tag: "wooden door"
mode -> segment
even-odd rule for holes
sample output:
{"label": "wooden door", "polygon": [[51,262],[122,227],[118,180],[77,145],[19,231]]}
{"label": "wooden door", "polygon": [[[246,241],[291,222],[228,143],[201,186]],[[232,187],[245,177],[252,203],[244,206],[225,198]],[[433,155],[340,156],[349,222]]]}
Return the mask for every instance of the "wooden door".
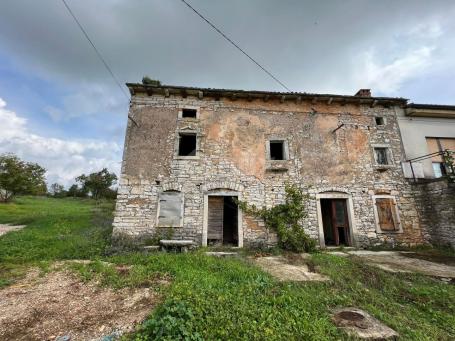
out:
{"label": "wooden door", "polygon": [[340,245],[340,230],[344,231],[345,241],[347,245],[351,245],[350,239],[349,228],[349,224],[347,212],[347,207],[345,199],[332,199],[332,223],[333,233],[336,245]]}
{"label": "wooden door", "polygon": [[396,219],[394,213],[395,211],[393,199],[389,198],[376,198],[376,205],[378,214],[380,229],[383,231],[394,231],[396,228]]}
{"label": "wooden door", "polygon": [[224,205],[224,196],[208,196],[208,227],[207,240],[216,240],[222,242],[223,240],[223,227]]}

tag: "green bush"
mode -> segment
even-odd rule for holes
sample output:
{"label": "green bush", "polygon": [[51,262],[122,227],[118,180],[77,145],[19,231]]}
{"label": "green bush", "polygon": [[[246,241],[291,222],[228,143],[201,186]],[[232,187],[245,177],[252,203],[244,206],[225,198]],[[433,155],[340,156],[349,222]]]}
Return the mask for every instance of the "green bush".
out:
{"label": "green bush", "polygon": [[151,319],[147,320],[142,326],[140,332],[135,337],[135,341],[150,340],[183,340],[194,341],[203,340],[202,336],[198,333],[193,331],[194,326],[192,326],[194,319],[194,315],[192,310],[188,305],[183,302],[174,300],[170,300],[163,305],[158,309]]}
{"label": "green bush", "polygon": [[239,206],[248,214],[255,216],[264,220],[266,227],[276,232],[278,237],[278,244],[282,249],[297,252],[310,252],[315,250],[316,243],[314,239],[310,238],[300,223],[307,217],[306,204],[308,200],[308,195],[304,194],[299,188],[294,185],[287,184],[285,188],[286,196],[284,204],[281,204],[268,209],[264,207],[259,209],[253,205],[249,205],[245,202],[238,201]]}

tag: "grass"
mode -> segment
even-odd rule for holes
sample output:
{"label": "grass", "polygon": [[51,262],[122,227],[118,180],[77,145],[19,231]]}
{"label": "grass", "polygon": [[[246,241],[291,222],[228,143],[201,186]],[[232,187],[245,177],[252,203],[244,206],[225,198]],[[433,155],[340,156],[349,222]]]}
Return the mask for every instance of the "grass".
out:
{"label": "grass", "polygon": [[[108,222],[110,218],[107,207],[97,209],[91,201],[23,198],[12,206],[0,207],[0,222],[10,221],[16,223],[28,221],[28,228],[0,238],[0,266],[6,264],[11,272],[25,260],[26,265],[35,262],[44,257],[48,260],[79,258],[95,259],[91,264],[71,264],[72,269],[87,281],[95,279],[102,285],[118,288],[147,286],[159,279],[166,280],[171,284],[158,287],[162,292],[163,302],[150,316],[134,335],[125,338],[135,340],[284,340],[347,340],[348,336],[334,327],[330,319],[330,311],[336,307],[351,306],[363,308],[401,334],[401,340],[455,340],[455,286],[421,275],[389,273],[367,265],[361,259],[339,257],[323,253],[313,254],[311,261],[313,266],[332,279],[327,283],[302,283],[278,282],[243,258],[237,259],[222,259],[206,256],[202,250],[187,254],[169,254],[157,253],[148,255],[133,253],[114,256],[103,256],[103,250],[108,242]],[[65,236],[63,245],[58,235]],[[129,271],[117,271],[118,266]]]}
{"label": "grass", "polygon": [[31,265],[45,267],[49,261],[76,259],[92,259],[103,255],[104,250],[108,244],[111,231],[111,218],[113,207],[113,202],[105,202],[95,205],[94,201],[68,198],[64,199],[21,197],[10,204],[0,204],[0,223],[8,223],[18,225],[28,225],[22,230],[8,233],[0,238],[0,287],[8,284],[23,275],[24,270]]}

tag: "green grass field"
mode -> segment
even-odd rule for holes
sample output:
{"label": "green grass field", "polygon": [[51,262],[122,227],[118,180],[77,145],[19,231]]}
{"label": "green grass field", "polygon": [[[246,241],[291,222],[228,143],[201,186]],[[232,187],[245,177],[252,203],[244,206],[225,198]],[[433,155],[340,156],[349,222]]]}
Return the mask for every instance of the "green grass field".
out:
{"label": "green grass field", "polygon": [[[101,285],[117,288],[146,286],[162,277],[170,279],[171,285],[159,287],[164,301],[150,316],[136,334],[127,338],[137,340],[348,340],[348,336],[334,327],[330,319],[331,310],[342,305],[363,308],[398,332],[403,340],[455,340],[455,287],[425,276],[410,274],[393,274],[371,267],[359,260],[343,258],[323,253],[315,253],[310,261],[332,280],[327,283],[285,283],[277,281],[244,259],[221,259],[205,256],[202,250],[187,254],[145,254],[132,253],[114,256],[104,256],[109,240],[112,204],[106,203],[97,206],[91,200],[32,198],[20,198],[14,204],[0,205],[0,223],[28,223],[25,229],[0,237],[0,283],[7,285],[23,274],[25,269],[32,265],[47,264],[54,260],[77,259],[93,259],[92,264],[74,264],[70,267],[85,280],[98,279]],[[120,265],[132,265],[128,273],[117,272],[115,267],[102,261]]]}

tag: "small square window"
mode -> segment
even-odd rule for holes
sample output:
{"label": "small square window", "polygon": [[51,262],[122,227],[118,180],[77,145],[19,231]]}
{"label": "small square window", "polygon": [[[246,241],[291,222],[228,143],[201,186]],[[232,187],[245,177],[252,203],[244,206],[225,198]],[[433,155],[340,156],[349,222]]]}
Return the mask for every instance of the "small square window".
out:
{"label": "small square window", "polygon": [[375,159],[376,163],[379,165],[389,165],[388,152],[388,148],[384,147],[376,147],[375,149],[374,147]]}
{"label": "small square window", "polygon": [[185,108],[183,109],[182,110],[182,118],[197,118],[197,110],[195,109],[191,109]]}
{"label": "small square window", "polygon": [[385,124],[384,118],[382,117],[375,117],[375,121],[377,126],[381,126]]}
{"label": "small square window", "polygon": [[270,141],[270,160],[285,160],[285,154],[284,145],[284,141]]}
{"label": "small square window", "polygon": [[439,178],[446,174],[446,171],[443,163],[439,162],[433,162],[432,164],[435,177],[438,178]]}
{"label": "small square window", "polygon": [[197,138],[196,134],[180,134],[179,137],[178,156],[196,156]]}

